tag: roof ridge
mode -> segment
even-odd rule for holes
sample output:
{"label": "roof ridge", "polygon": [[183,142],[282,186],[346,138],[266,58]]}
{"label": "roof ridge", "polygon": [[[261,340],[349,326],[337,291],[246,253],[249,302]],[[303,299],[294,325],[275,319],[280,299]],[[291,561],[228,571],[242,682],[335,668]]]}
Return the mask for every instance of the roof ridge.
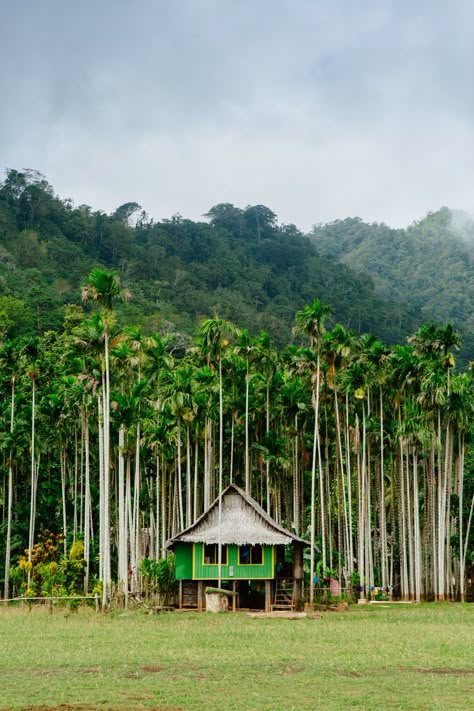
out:
{"label": "roof ridge", "polygon": [[[180,540],[185,540],[193,534],[193,530],[199,527],[200,524],[204,522],[206,518],[210,518],[214,510],[219,503],[219,499],[223,499],[232,491],[238,494],[263,521],[268,526],[273,529],[274,533],[280,536],[278,540],[282,543],[298,542],[307,544],[308,542],[286,529],[275,521],[263,508],[260,504],[242,489],[232,482],[223,491],[197,519],[194,523],[187,527],[167,541],[166,547],[169,547]],[[281,536],[288,540],[282,541]],[[241,532],[239,539],[244,535]]]}

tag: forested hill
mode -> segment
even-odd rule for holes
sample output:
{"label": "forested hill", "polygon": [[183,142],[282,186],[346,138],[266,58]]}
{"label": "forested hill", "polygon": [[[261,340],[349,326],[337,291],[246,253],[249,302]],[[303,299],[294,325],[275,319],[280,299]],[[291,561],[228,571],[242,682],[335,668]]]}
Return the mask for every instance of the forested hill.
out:
{"label": "forested hill", "polygon": [[381,298],[404,302],[409,307],[420,313],[424,322],[451,323],[462,332],[466,357],[472,358],[474,344],[474,224],[466,215],[443,208],[405,229],[392,229],[384,224],[368,224],[357,218],[350,218],[315,227],[311,235],[312,242],[320,254],[334,257],[358,272],[370,274],[377,292]]}
{"label": "forested hill", "polygon": [[317,297],[335,308],[335,319],[358,332],[372,332],[388,342],[403,341],[422,321],[419,310],[415,306],[405,307],[403,289],[398,290],[399,302],[387,291],[382,296],[376,293],[372,278],[337,262],[337,256],[320,256],[313,243],[293,225],[279,225],[275,213],[260,204],[242,209],[222,203],[212,208],[201,223],[178,217],[153,223],[137,203],[126,203],[110,215],[59,198],[43,176],[33,171],[20,172],[9,170],[0,186],[0,326],[12,337],[59,327],[63,321],[65,304],[79,304],[81,279],[95,266],[118,269],[123,283],[134,295],[129,304],[119,307],[122,321],[141,326],[147,331],[191,333],[201,317],[216,313],[256,333],[265,328],[277,346],[289,343],[295,312]]}

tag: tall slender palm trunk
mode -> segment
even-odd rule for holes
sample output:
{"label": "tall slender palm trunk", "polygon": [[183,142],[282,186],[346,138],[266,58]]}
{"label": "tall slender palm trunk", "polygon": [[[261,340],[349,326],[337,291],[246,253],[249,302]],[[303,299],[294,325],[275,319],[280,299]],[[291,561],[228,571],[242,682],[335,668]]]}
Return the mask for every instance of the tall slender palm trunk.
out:
{"label": "tall slender palm trunk", "polygon": [[249,383],[250,379],[249,366],[249,359],[247,358],[246,366],[245,389],[245,453],[244,457],[245,461],[245,492],[249,495],[251,495],[250,465],[249,456]]}
{"label": "tall slender palm trunk", "polygon": [[218,510],[218,587],[221,588],[222,572],[222,501],[223,467],[223,395],[222,372],[222,358],[220,354],[219,359],[219,474],[218,495],[219,499]]}
{"label": "tall slender palm trunk", "polygon": [[[13,449],[10,450],[8,461],[8,476],[7,499],[7,526],[5,546],[5,568],[4,599],[9,599],[9,575],[11,555],[11,540],[12,518],[13,496]],[[13,437],[14,427],[15,395],[15,377],[11,378],[11,396],[10,419],[10,436]]]}
{"label": "tall slender palm trunk", "polygon": [[128,604],[128,575],[127,528],[125,484],[125,461],[124,457],[125,439],[125,427],[122,425],[119,429],[119,433],[118,472],[118,578],[119,590],[121,590],[124,596],[125,608]]}
{"label": "tall slender palm trunk", "polygon": [[37,474],[37,470],[35,458],[35,425],[36,407],[35,398],[36,392],[34,376],[32,379],[32,411],[31,434],[31,470],[30,512],[29,532],[28,543],[28,561],[30,565],[27,578],[29,588],[30,585],[31,577],[31,571],[32,551],[34,543],[35,520],[36,504]]}
{"label": "tall slender palm trunk", "polygon": [[59,451],[60,459],[61,481],[62,509],[63,531],[63,552],[65,557],[67,554],[67,523],[66,500],[66,467],[67,463],[66,458],[66,450],[64,446],[60,446]]}
{"label": "tall slender palm trunk", "polygon": [[385,501],[385,484],[384,479],[385,475],[384,464],[384,459],[385,455],[384,448],[384,425],[383,402],[383,393],[381,385],[379,390],[380,400],[380,512],[379,516],[380,520],[380,545],[381,551],[380,555],[381,563],[381,576],[382,587],[386,590],[388,583],[388,567],[387,544],[387,527]]}
{"label": "tall slender palm trunk", "polygon": [[325,524],[324,489],[321,455],[319,425],[319,408],[320,386],[320,357],[318,353],[317,358],[316,383],[314,402],[314,423],[311,486],[311,519],[310,523],[311,533],[310,564],[310,604],[312,605],[314,601],[314,582],[315,560],[315,526],[316,520],[315,516],[316,470],[316,461],[318,464],[321,529],[322,551],[323,569],[326,569],[326,547]]}
{"label": "tall slender palm trunk", "polygon": [[103,558],[104,556],[103,579],[102,610],[106,611],[111,590],[111,568],[110,527],[110,374],[109,351],[109,336],[107,323],[105,323],[104,332],[105,372],[105,389],[103,394],[104,404],[103,414],[104,420],[103,475],[103,495],[104,499],[103,504]]}
{"label": "tall slender palm trunk", "polygon": [[83,407],[82,425],[83,431],[84,448],[85,470],[84,499],[84,554],[85,564],[84,591],[87,594],[89,586],[90,559],[90,530],[91,508],[90,470],[90,452],[89,429],[89,422],[88,415],[85,408]]}

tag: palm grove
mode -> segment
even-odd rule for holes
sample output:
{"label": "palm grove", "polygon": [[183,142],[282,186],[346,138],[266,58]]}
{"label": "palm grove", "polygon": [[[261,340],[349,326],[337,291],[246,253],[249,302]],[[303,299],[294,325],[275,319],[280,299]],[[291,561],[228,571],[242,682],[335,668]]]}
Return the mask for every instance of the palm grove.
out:
{"label": "palm grove", "polygon": [[[60,199],[39,172],[8,170],[0,186],[0,417],[0,583],[4,597],[24,591],[34,595],[101,589],[104,605],[112,590],[123,595],[140,587],[143,562],[163,555],[166,538],[194,520],[228,482],[234,481],[256,498],[276,519],[314,543],[307,560],[308,580],[330,571],[363,596],[373,585],[392,586],[402,597],[462,597],[473,553],[472,392],[471,371],[457,372],[453,358],[460,341],[451,327],[418,326],[430,317],[404,297],[393,304],[381,299],[370,277],[325,256],[293,225],[277,225],[276,215],[262,204],[241,209],[225,202],[210,209],[203,223],[177,217],[154,223],[135,202],[123,205],[110,215]],[[405,342],[406,333],[413,333],[407,344],[388,347],[372,336],[355,336],[351,329],[379,333],[388,344]],[[331,225],[339,242],[353,233],[353,223]],[[454,250],[446,272],[457,273],[459,264],[470,261]],[[469,323],[469,315],[454,301],[458,327]],[[133,291],[133,298],[121,287],[118,274]],[[319,230],[316,243],[328,246]],[[221,318],[201,318],[216,311]],[[463,327],[466,342],[473,336]]]}
{"label": "palm grove", "polygon": [[[362,595],[375,586],[392,587],[403,599],[463,599],[474,547],[473,527],[474,485],[470,447],[473,416],[472,372],[456,372],[454,357],[460,339],[451,327],[423,326],[405,344],[388,348],[373,335],[358,336],[338,323],[330,328],[331,309],[317,300],[295,313],[294,333],[300,344],[276,351],[265,331],[255,337],[219,316],[202,320],[186,349],[171,336],[142,334],[138,327],[118,327],[113,304],[129,297],[115,272],[95,268],[82,283],[84,307],[68,307],[63,327],[35,337],[3,338],[1,349],[1,509],[3,597],[22,592],[37,596],[46,592],[33,574],[35,552],[45,539],[60,541],[63,571],[80,552],[81,587],[86,591],[99,584],[105,605],[113,591],[123,596],[140,588],[140,560],[164,557],[166,539],[193,522],[230,481],[240,485],[277,520],[309,540],[308,573],[312,581],[316,570],[329,571]],[[306,586],[312,600],[313,585]]]}

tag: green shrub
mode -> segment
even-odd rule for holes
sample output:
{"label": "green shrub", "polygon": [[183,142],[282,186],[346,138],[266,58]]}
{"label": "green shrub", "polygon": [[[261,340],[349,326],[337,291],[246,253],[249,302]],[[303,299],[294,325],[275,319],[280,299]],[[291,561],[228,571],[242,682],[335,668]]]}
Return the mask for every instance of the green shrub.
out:
{"label": "green shrub", "polygon": [[[39,534],[38,539],[31,552],[31,561],[28,548],[19,559],[17,565],[10,569],[10,576],[19,593],[31,597],[68,596],[66,595],[82,594],[85,563],[83,556],[84,551],[82,542],[77,542],[72,546],[68,557],[62,554],[63,534],[56,534],[46,530]],[[28,576],[30,579],[28,587]]]}
{"label": "green shrub", "polygon": [[175,568],[175,558],[174,554],[170,554],[167,558],[157,559],[145,558],[140,561],[140,570],[147,594],[153,593],[158,594],[161,598],[164,605],[176,589]]}

